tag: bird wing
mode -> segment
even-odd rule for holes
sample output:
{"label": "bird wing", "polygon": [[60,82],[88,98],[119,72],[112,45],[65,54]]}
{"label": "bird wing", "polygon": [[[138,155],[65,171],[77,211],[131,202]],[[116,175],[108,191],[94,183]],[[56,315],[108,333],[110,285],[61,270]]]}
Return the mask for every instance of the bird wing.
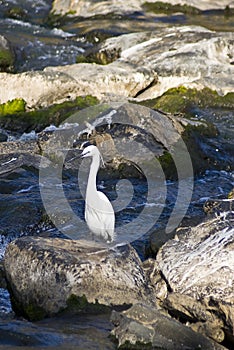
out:
{"label": "bird wing", "polygon": [[86,202],[85,218],[88,225],[91,231],[97,234],[104,236],[109,236],[113,238],[114,233],[115,217],[114,211],[112,206],[110,202],[103,192],[97,191],[96,196],[94,196]]}

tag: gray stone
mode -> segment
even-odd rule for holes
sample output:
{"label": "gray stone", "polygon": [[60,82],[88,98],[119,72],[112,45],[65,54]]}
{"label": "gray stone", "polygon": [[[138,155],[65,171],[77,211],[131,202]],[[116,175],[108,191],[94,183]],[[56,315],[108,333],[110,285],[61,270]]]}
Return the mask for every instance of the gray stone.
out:
{"label": "gray stone", "polygon": [[158,74],[158,78],[152,86],[145,90],[142,94],[138,93],[137,98],[141,100],[154,98],[161,95],[170,88],[176,87],[183,85],[187,87],[200,89],[207,87],[221,94],[225,94],[234,90],[234,86],[232,78],[234,71],[233,61],[234,43],[234,33],[212,32],[202,27],[194,26],[180,26],[182,27],[161,28],[152,32],[132,33],[108,39],[100,45],[99,52],[111,57],[115,51],[119,53],[119,61],[131,63],[137,67],[140,66],[153,70]]}
{"label": "gray stone", "polygon": [[0,104],[16,98],[23,98],[27,103],[27,108],[33,108],[46,107],[55,103],[60,103],[66,100],[72,100],[79,96],[92,95],[101,100],[106,99],[112,99],[121,100],[128,97],[133,97],[152,83],[157,78],[154,72],[144,68],[135,68],[130,64],[116,62],[107,66],[103,66],[94,64],[76,64],[67,66],[47,67],[44,71],[32,72],[26,72],[12,75],[3,72],[0,76],[1,81],[0,92]]}
{"label": "gray stone", "polygon": [[[140,105],[131,103],[113,103],[108,105],[106,112],[101,113],[94,110],[87,109],[87,112],[78,112],[65,121],[78,124],[70,127],[41,132],[26,142],[20,141],[4,142],[0,143],[1,166],[0,172],[10,171],[18,166],[26,165],[34,162],[36,168],[39,168],[40,156],[42,154],[54,163],[64,162],[66,169],[77,168],[79,161],[76,156],[79,152],[75,147],[79,148],[84,140],[95,141],[109,166],[111,170],[118,170],[123,163],[133,169],[135,164],[149,175],[155,176],[156,169],[155,157],[163,156],[165,152],[171,152],[174,161],[181,166],[179,170],[183,177],[193,173],[190,156],[194,163],[194,172],[200,171],[204,166],[207,170],[207,163],[203,154],[200,150],[200,143],[206,142],[203,138],[201,130],[213,134],[212,128],[208,128],[207,124],[203,122],[190,120],[180,117],[162,113]],[[175,175],[175,170],[171,167],[171,163],[168,159],[163,165],[165,173],[170,172],[169,177]],[[194,131],[190,139],[190,143],[187,148],[182,138],[186,133],[187,128]],[[70,161],[73,157],[75,162]]]}
{"label": "gray stone", "polygon": [[199,301],[191,297],[184,294],[174,293],[169,293],[167,297],[163,302],[163,305],[176,319],[181,320],[188,325],[194,330],[210,338],[219,343],[223,341],[225,337],[224,330],[223,332],[224,323],[222,319],[217,317],[217,316],[213,309],[203,304]]}
{"label": "gray stone", "polygon": [[[180,307],[173,307],[175,313],[185,313],[188,321],[191,316],[191,304],[186,306],[187,311],[185,312],[183,304],[188,296],[200,301],[205,306],[207,311],[218,318],[221,323],[224,322],[223,330],[227,334],[233,334],[233,325],[234,311],[234,243],[234,220],[233,211],[227,211],[211,217],[198,225],[193,227],[182,227],[177,230],[177,234],[174,239],[169,240],[159,251],[156,258],[160,269],[171,290],[184,296],[180,302]],[[201,305],[197,315],[200,321],[204,321],[203,316],[208,322],[212,321],[206,312],[202,317],[202,307]],[[168,304],[170,309],[174,303],[169,299]]]}
{"label": "gray stone", "polygon": [[[116,13],[121,14],[130,12],[141,11],[143,10],[142,5],[146,2],[143,0],[137,0],[121,1],[111,0],[107,1],[83,0],[76,0],[72,1],[68,0],[54,0],[53,3],[52,11],[56,13],[64,14],[68,13],[85,17],[96,16],[94,15],[100,14],[104,15],[110,13]],[[196,7],[202,10],[226,8],[224,7],[228,6],[233,7],[234,5],[233,0],[224,0],[221,2],[218,0],[202,0],[198,2],[195,0],[171,0],[169,3],[173,5],[178,4],[184,4]],[[155,2],[154,0],[150,0],[147,2]],[[162,1],[168,3],[168,0],[164,0]]]}
{"label": "gray stone", "polygon": [[[221,0],[223,1],[215,0],[200,0],[199,2],[195,0],[170,0],[170,3],[168,0],[159,0],[166,3],[168,3],[168,2],[172,5],[176,5],[178,4],[192,6],[204,11],[206,10],[219,9],[223,9],[227,6],[232,7],[234,7],[234,3],[233,0]],[[153,0],[149,0],[149,2],[156,2]]]}
{"label": "gray stone", "polygon": [[161,311],[144,304],[136,304],[126,311],[119,313],[113,311],[111,320],[115,327],[114,328],[111,333],[118,341],[118,345],[122,349],[146,349],[177,350],[184,350],[205,349],[207,350],[224,349],[223,347],[210,340],[201,334],[195,332],[190,328],[173,319],[166,315]]}
{"label": "gray stone", "polygon": [[182,85],[187,87],[200,89],[207,87],[221,94],[225,94],[234,90],[234,86],[232,76],[234,75],[233,54],[234,33],[215,33],[201,27],[191,26],[164,28],[155,31],[130,34],[109,39],[99,48],[100,52],[105,52],[111,56],[113,52],[119,52],[119,59],[105,66],[94,64],[83,63],[65,66],[47,67],[43,71],[14,74],[1,73],[0,98],[0,104],[16,98],[23,98],[27,103],[28,108],[46,107],[52,104],[74,99],[81,95],[94,95],[101,101],[125,101],[129,98],[140,100],[155,98],[161,95],[170,88]]}
{"label": "gray stone", "polygon": [[215,217],[200,224],[194,227],[184,228],[178,229],[178,235],[172,240],[170,240],[158,251],[157,258],[160,268],[173,291],[186,294],[198,299],[208,297],[229,302],[234,301],[234,277],[233,273],[234,265],[234,253],[233,249],[234,239],[233,213],[224,213],[219,217]]}
{"label": "gray stone", "polygon": [[87,305],[91,305],[94,309],[99,306],[127,305],[135,303],[141,299],[154,304],[155,296],[154,288],[150,286],[148,279],[143,269],[142,264],[135,250],[129,245],[121,246],[111,249],[91,241],[77,241],[58,239],[24,237],[16,240],[9,244],[6,250],[4,261],[7,282],[9,287],[16,312],[24,315],[28,318],[34,319],[55,314],[69,307],[73,311],[82,311]]}

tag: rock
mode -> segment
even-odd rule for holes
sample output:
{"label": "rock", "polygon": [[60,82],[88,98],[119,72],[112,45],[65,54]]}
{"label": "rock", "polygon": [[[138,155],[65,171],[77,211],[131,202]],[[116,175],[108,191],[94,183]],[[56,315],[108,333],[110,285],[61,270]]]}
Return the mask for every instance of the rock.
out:
{"label": "rock", "polygon": [[72,1],[74,2],[69,1],[53,0],[52,13],[56,13],[65,14],[69,12],[79,16],[86,17],[96,16],[94,15],[100,14],[104,15],[110,13],[124,13],[137,11],[141,11],[141,1],[137,0],[131,0],[127,2],[121,1],[107,1],[103,2],[79,0],[80,1]]}
{"label": "rock", "polygon": [[[206,307],[207,311],[224,323],[222,328],[228,338],[233,332],[233,322],[229,320],[234,318],[234,277],[234,254],[233,250],[234,240],[234,220],[233,211],[225,211],[215,216],[211,216],[198,225],[193,227],[183,227],[177,230],[177,234],[174,239],[169,240],[159,251],[156,258],[161,272],[166,280],[171,291],[181,294],[185,297],[180,302],[181,306],[188,296],[201,302]],[[202,322],[202,313],[200,308],[198,319]],[[177,313],[182,312],[182,310],[177,308]],[[186,314],[187,319],[192,316]],[[203,317],[208,317],[205,312]]]}
{"label": "rock", "polygon": [[223,321],[217,317],[211,308],[210,309],[199,301],[191,297],[184,294],[176,293],[169,293],[167,297],[163,302],[164,308],[168,310],[170,314],[178,320],[180,320],[190,326],[194,330],[210,338],[219,343],[223,341],[225,337],[224,333],[222,329],[224,325]]}
{"label": "rock", "polygon": [[[32,72],[27,72],[13,75],[4,73],[0,75],[1,83],[0,95],[1,97],[0,103],[17,98],[23,98],[27,103],[27,108],[33,108],[46,107],[52,104],[64,102],[66,100],[72,100],[79,96],[92,94],[102,101],[104,97],[110,99],[113,94],[116,100],[134,96],[154,82],[157,75],[153,72],[143,68],[135,68],[130,64],[116,62],[107,66],[102,66],[94,64],[76,64],[67,66],[55,67],[47,67],[44,71]],[[37,89],[33,89],[36,81]]]}
{"label": "rock", "polygon": [[203,208],[206,214],[209,215],[219,215],[223,212],[225,212],[232,211],[234,203],[234,198],[232,198],[228,196],[228,198],[226,199],[210,199],[205,202],[203,206]]}
{"label": "rock", "polygon": [[[172,5],[179,4],[185,4],[191,6],[196,7],[200,9],[205,11],[206,10],[219,9],[223,9],[227,6],[232,7],[234,7],[234,5],[233,0],[225,0],[221,2],[218,0],[203,0],[199,1],[199,3],[195,0],[170,0],[170,2]],[[169,1],[165,0],[163,0],[161,1],[166,3]],[[152,0],[148,1],[151,2],[151,1]]]}
{"label": "rock", "polygon": [[13,307],[18,314],[22,314],[29,319],[36,319],[53,315],[67,308],[73,311],[83,311],[87,308],[99,310],[102,306],[125,305],[133,304],[140,300],[144,300],[150,303],[154,303],[155,297],[154,289],[150,285],[143,269],[142,264],[136,252],[130,245],[120,246],[113,249],[103,247],[93,242],[86,241],[25,237],[16,240],[8,245],[5,255],[4,262],[7,282],[10,291]]}
{"label": "rock", "polygon": [[224,349],[222,346],[215,343],[201,334],[195,332],[190,328],[173,319],[166,315],[161,311],[144,304],[135,304],[129,310],[118,313],[113,310],[111,320],[115,327],[111,333],[118,340],[118,346],[122,349],[150,349],[175,350],[184,350],[205,349],[207,350]]}
{"label": "rock", "polygon": [[[3,73],[0,75],[1,83],[0,94],[1,98],[0,102],[3,103],[16,98],[21,98],[25,100],[28,108],[32,108],[46,106],[63,101],[76,96],[71,92],[76,90],[76,81],[71,76],[57,72],[48,72],[36,71],[34,72],[27,72],[16,74],[11,74]],[[36,83],[37,89],[34,88]]]}
{"label": "rock", "polygon": [[[0,74],[1,83],[0,94],[2,103],[18,98],[25,99],[28,108],[46,107],[52,104],[74,99],[81,95],[93,95],[101,101],[125,101],[129,98],[135,98],[139,100],[151,99],[161,95],[170,88],[182,85],[189,87],[200,89],[207,87],[221,94],[226,94],[234,89],[232,77],[234,73],[233,58],[233,33],[215,33],[201,27],[191,26],[163,28],[157,31],[128,34],[107,40],[100,48],[97,55],[104,54],[108,57],[116,57],[116,51],[120,58],[107,65],[82,63],[65,66],[47,67],[43,71],[33,72],[26,72],[14,75],[5,73]],[[38,89],[33,89],[36,81]]]}
{"label": "rock", "polygon": [[[88,119],[88,123],[80,124],[79,114],[75,114],[75,119],[69,119],[66,121],[79,123],[79,127],[72,127],[65,138],[66,132],[62,137],[62,131],[49,138],[44,141],[41,140],[41,135],[37,136],[41,151],[45,151],[49,158],[56,156],[56,150],[64,148],[65,150],[70,148],[69,155],[67,159],[69,162],[64,165],[67,168],[77,167],[78,160],[71,162],[75,155],[73,154],[71,140],[76,139],[75,145],[79,148],[83,142],[88,140],[97,144],[100,149],[105,161],[108,162],[111,171],[117,170],[117,172],[122,169],[123,164],[129,166],[130,171],[134,171],[134,164],[138,165],[138,178],[139,176],[139,166],[145,174],[155,176],[156,171],[155,156],[160,159],[160,163],[166,176],[172,178],[177,177],[177,169],[183,178],[189,174],[196,173],[208,168],[204,147],[199,146],[207,142],[207,136],[214,137],[213,128],[208,127],[206,123],[198,121],[190,120],[169,114],[165,114],[137,104],[129,103],[110,104],[107,109],[96,118],[92,119]],[[219,162],[215,159],[210,158],[210,164],[215,161],[217,167]],[[179,170],[174,167],[172,157],[175,163],[179,165]],[[188,141],[187,146],[182,142],[182,138]],[[191,157],[192,159],[194,169],[191,168]],[[222,160],[222,168],[225,162]],[[61,140],[65,141],[62,146]],[[167,153],[171,151],[171,156]]]}
{"label": "rock", "polygon": [[[66,14],[68,13],[84,17],[89,17],[94,16],[99,14],[105,15],[109,13],[115,13],[122,14],[130,12],[140,11],[144,10],[142,6],[145,2],[144,0],[129,0],[128,2],[122,1],[116,1],[114,0],[98,2],[94,0],[88,0],[90,1],[82,0],[77,1],[61,0],[54,0],[53,3],[52,9],[51,11],[55,13]],[[203,0],[198,3],[196,0],[173,0],[169,3],[173,5],[178,4],[185,4],[191,6],[196,7],[202,10],[215,9],[225,8],[227,6],[234,6],[232,0],[223,0],[221,4],[219,0]],[[168,0],[163,0],[162,2],[168,3]],[[156,1],[150,0],[147,2],[154,2]]]}
{"label": "rock", "polygon": [[21,168],[22,167],[32,167],[36,169],[39,169],[41,160],[41,156],[37,155],[32,155],[26,152],[19,152],[15,151],[17,152],[8,155],[6,154],[0,155],[0,163],[1,161],[0,168],[0,175],[7,174]]}
{"label": "rock", "polygon": [[17,141],[5,142],[0,143],[0,174],[9,173],[23,166],[33,167],[39,169],[41,159],[40,152],[40,148],[36,140],[35,140],[25,142],[21,141]]}
{"label": "rock", "polygon": [[1,129],[0,130],[0,142],[6,142],[8,138],[8,136],[7,132]]}
{"label": "rock", "polygon": [[[170,5],[179,5],[177,4],[191,6],[199,9],[203,11],[209,10],[220,9],[225,9],[227,5],[228,6],[231,8],[233,8],[234,7],[234,3],[233,0],[224,0],[221,2],[218,0],[202,0],[198,2],[195,0],[170,0],[170,2],[167,0],[161,0],[161,2],[166,3],[170,3]],[[147,1],[150,3],[152,2],[153,3],[156,1],[152,0]]]}
{"label": "rock", "polygon": [[45,72],[58,72],[66,74],[74,78],[78,85],[76,89],[79,89],[79,94],[83,93],[85,95],[90,94],[97,97],[99,100],[103,100],[105,96],[111,100],[113,95],[115,100],[120,101],[124,98],[131,97],[135,97],[141,91],[145,89],[157,80],[157,75],[153,71],[143,67],[133,67],[131,64],[118,62],[113,62],[107,66],[103,66],[94,64],[77,64],[68,66],[54,67],[49,67],[45,68]]}
{"label": "rock", "polygon": [[161,270],[173,291],[192,296],[197,299],[207,297],[211,297],[215,300],[221,300],[231,302],[234,298],[234,292],[231,287],[234,282],[233,277],[234,255],[232,249],[234,238],[233,213],[225,213],[220,217],[215,217],[191,228],[182,228],[178,231],[179,235],[174,239],[167,242],[160,250],[157,256],[157,260]]}
{"label": "rock", "polygon": [[154,84],[137,95],[137,100],[151,99],[160,96],[170,88],[182,85],[187,87],[200,89],[207,87],[221,94],[226,94],[234,90],[234,85],[231,77],[234,73],[233,59],[234,45],[234,33],[213,32],[202,27],[192,26],[180,26],[182,27],[161,28],[152,32],[131,33],[108,39],[100,45],[96,54],[97,58],[101,55],[105,57],[115,57],[117,52],[119,57],[118,61],[131,63],[137,67],[143,67],[155,71],[158,77]]}
{"label": "rock", "polygon": [[0,72],[10,72],[13,70],[14,62],[15,59],[13,51],[8,41],[4,36],[0,35]]}
{"label": "rock", "polygon": [[[65,169],[77,169],[77,151],[75,147],[79,148],[83,142],[88,140],[97,144],[111,172],[122,169],[124,163],[126,171],[128,167],[130,172],[139,173],[134,163],[141,167],[142,171],[147,170],[147,174],[155,174],[155,157],[160,158],[160,162],[166,175],[171,178],[177,176],[177,171],[173,165],[172,157],[179,166],[181,173],[197,173],[216,162],[216,167],[220,164],[217,158],[210,157],[208,166],[204,146],[207,141],[207,136],[215,138],[214,130],[204,122],[191,120],[169,114],[162,113],[140,105],[131,103],[115,103],[106,106],[104,111],[100,113],[99,108],[105,105],[95,106],[93,110],[88,109],[87,117],[81,112],[76,113],[65,121],[69,123],[76,123],[79,125],[44,131],[35,135],[32,133],[24,135],[30,139],[26,142],[20,141],[0,143],[0,154],[4,155],[1,159],[4,166],[0,170],[5,172],[9,164],[11,168],[17,165],[16,159],[21,155],[21,162],[26,153],[36,155],[34,167],[38,168],[38,161],[42,153],[55,164],[57,159],[64,162],[66,155],[68,156],[65,162]],[[181,161],[187,162],[185,167],[180,165]],[[190,168],[191,157],[194,169]],[[225,163],[222,158],[221,163],[223,168]],[[182,136],[186,142],[186,147],[182,140]],[[73,157],[76,162],[70,162]],[[167,153],[171,152],[171,158]],[[217,151],[213,155],[217,157]],[[93,113],[94,119],[90,118]],[[180,157],[183,151],[184,156]]]}
{"label": "rock", "polygon": [[7,288],[6,284],[5,273],[3,263],[4,262],[0,261],[0,288],[6,289]]}
{"label": "rock", "polygon": [[[56,334],[54,329],[37,325],[36,327],[34,323],[26,322],[22,319],[14,319],[12,316],[10,319],[9,314],[2,314],[0,321],[0,336],[4,341],[6,345],[6,349],[12,349],[20,347],[24,347],[30,350],[36,347],[43,349],[52,344],[54,348],[63,347],[64,338],[64,334],[57,332]],[[66,339],[68,342],[70,341]]]}

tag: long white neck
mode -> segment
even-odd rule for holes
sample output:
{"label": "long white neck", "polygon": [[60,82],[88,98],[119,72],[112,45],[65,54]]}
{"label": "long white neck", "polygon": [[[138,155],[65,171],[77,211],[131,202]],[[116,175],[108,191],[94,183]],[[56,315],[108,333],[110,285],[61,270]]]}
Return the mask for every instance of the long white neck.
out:
{"label": "long white neck", "polygon": [[92,159],[88,180],[86,194],[86,201],[88,197],[89,198],[94,198],[95,195],[97,191],[96,184],[97,173],[100,165],[100,156],[101,155],[97,154],[92,157]]}

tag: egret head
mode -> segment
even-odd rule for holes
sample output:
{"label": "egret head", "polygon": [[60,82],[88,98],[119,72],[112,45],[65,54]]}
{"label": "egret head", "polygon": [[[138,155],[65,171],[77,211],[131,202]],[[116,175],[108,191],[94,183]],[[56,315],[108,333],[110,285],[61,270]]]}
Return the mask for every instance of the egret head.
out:
{"label": "egret head", "polygon": [[92,157],[96,155],[100,155],[100,153],[97,147],[93,145],[88,145],[88,146],[84,148],[81,154],[81,158]]}
{"label": "egret head", "polygon": [[85,147],[80,156],[82,158],[90,157],[94,158],[95,157],[96,159],[97,155],[101,163],[101,167],[105,168],[105,164],[101,154],[99,151],[99,149],[94,145],[90,145],[86,147]]}
{"label": "egret head", "polygon": [[100,155],[100,153],[97,147],[93,145],[88,145],[90,146],[85,147],[81,154],[81,158],[90,157],[92,157],[96,155]]}

